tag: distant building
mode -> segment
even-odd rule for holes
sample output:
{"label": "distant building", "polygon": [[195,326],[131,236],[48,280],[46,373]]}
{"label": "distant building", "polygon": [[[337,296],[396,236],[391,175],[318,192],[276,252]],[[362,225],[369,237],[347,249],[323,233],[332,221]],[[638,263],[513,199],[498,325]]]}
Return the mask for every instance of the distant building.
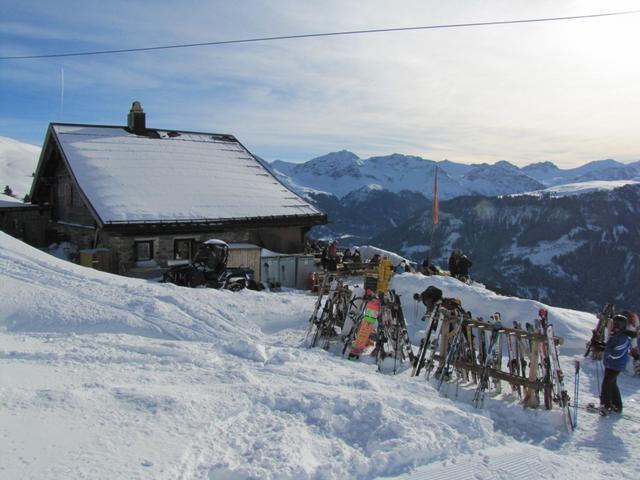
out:
{"label": "distant building", "polygon": [[29,203],[24,203],[19,200],[6,195],[0,194],[0,230],[25,242],[37,246],[44,246],[46,241],[45,234],[50,218],[50,213],[48,207],[43,207]]}
{"label": "distant building", "polygon": [[76,243],[80,249],[106,249],[110,252],[100,269],[127,274],[138,268],[164,267],[170,260],[191,258],[199,243],[213,237],[230,242],[244,242],[286,253],[303,252],[304,235],[313,226],[327,223],[326,215],[288,189],[233,136],[146,128],[145,112],[135,101],[128,116],[128,126],[73,125],[53,123],[49,125],[30,195],[32,203],[49,207],[51,211],[50,231],[62,239]]}

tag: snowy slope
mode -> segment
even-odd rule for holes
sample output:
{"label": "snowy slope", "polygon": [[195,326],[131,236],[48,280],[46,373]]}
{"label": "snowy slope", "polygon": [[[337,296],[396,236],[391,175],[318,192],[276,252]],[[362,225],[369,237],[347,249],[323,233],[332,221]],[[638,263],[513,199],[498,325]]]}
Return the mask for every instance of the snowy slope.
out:
{"label": "snowy slope", "polygon": [[598,191],[607,191],[622,187],[626,185],[640,183],[640,180],[612,180],[608,181],[604,180],[598,180],[594,181],[588,181],[556,185],[545,189],[522,193],[522,195],[545,195],[547,194],[555,197],[571,195],[578,195]]}
{"label": "snowy slope", "polygon": [[4,191],[5,186],[10,186],[14,195],[21,200],[30,190],[32,181],[32,175],[35,171],[40,153],[40,148],[29,144],[22,143],[12,139],[4,137],[0,137],[0,192]]}
{"label": "snowy slope", "polygon": [[[303,293],[225,292],[149,283],[85,269],[44,254],[0,233],[0,410],[0,478],[280,479],[409,478],[538,478],[633,478],[640,464],[634,454],[638,423],[581,415],[582,428],[571,437],[562,431],[559,412],[525,411],[508,395],[488,400],[484,411],[474,410],[462,395],[458,402],[443,397],[424,379],[411,379],[406,370],[395,376],[378,374],[370,364],[348,362],[321,350],[307,350],[300,345],[315,298]],[[469,287],[449,278],[405,274],[394,278],[392,285],[403,295],[404,308],[414,340],[424,326],[414,314],[411,294],[434,283],[480,316],[500,311],[505,319],[533,317],[540,303],[500,297],[478,286]],[[551,319],[568,342],[565,355],[579,354],[595,319],[591,314],[551,308]],[[638,384],[628,377],[621,380],[629,414],[640,415]],[[583,378],[583,397],[593,396],[595,386],[585,374]]]}

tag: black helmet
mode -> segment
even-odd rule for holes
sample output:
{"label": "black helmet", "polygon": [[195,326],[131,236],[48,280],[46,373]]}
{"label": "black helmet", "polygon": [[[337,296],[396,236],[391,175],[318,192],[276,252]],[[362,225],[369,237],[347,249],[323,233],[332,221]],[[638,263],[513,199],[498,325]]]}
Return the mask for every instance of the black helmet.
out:
{"label": "black helmet", "polygon": [[616,331],[623,331],[627,329],[628,321],[627,317],[623,315],[618,314],[613,317],[613,330]]}

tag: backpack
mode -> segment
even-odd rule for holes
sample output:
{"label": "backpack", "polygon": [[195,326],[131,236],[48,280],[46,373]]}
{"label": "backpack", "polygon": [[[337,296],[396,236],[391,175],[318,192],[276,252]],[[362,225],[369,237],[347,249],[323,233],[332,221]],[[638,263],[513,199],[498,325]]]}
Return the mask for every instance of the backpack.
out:
{"label": "backpack", "polygon": [[442,302],[442,307],[443,307],[448,310],[453,311],[455,311],[462,308],[461,300],[458,298],[444,298]]}
{"label": "backpack", "polygon": [[443,292],[438,288],[434,286],[429,286],[422,292],[420,296],[422,301],[425,306],[429,307],[435,303],[443,298]]}

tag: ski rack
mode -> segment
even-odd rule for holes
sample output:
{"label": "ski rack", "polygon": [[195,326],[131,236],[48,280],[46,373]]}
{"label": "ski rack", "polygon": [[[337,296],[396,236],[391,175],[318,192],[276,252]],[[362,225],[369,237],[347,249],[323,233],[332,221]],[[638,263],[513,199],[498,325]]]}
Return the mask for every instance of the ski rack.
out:
{"label": "ski rack", "polygon": [[[523,329],[506,327],[499,323],[491,323],[480,319],[474,319],[469,315],[459,315],[440,306],[439,319],[440,323],[435,341],[431,342],[431,356],[425,363],[434,367],[437,362],[436,375],[440,381],[442,375],[450,377],[455,372],[465,380],[471,378],[474,383],[481,381],[482,375],[494,381],[494,390],[499,382],[504,381],[515,387],[521,387],[524,391],[523,406],[536,409],[540,404],[539,393],[553,387],[551,378],[545,381],[544,375],[539,375],[539,364],[542,360],[543,345],[549,345],[547,336],[537,331],[528,331]],[[513,371],[503,371],[497,359],[487,361],[486,355],[493,355],[493,351],[505,340],[510,340],[518,346],[518,368]],[[498,331],[494,346],[487,353],[486,346],[487,334]],[[563,338],[554,336],[553,343],[555,346],[564,344]],[[460,351],[450,355],[449,351],[455,344]],[[491,388],[491,382],[487,381],[483,389]],[[456,328],[461,320],[463,328]],[[464,337],[457,342],[455,336]],[[499,315],[493,315],[494,319],[499,320]],[[462,342],[467,342],[461,350]],[[445,367],[451,371],[442,371]],[[468,345],[471,338],[473,345]],[[551,404],[545,406],[551,409]]]}
{"label": "ski rack", "polygon": [[[356,296],[340,276],[339,272],[325,272],[316,274],[315,278],[318,282],[315,289],[318,295],[305,337],[305,342],[308,347],[319,347],[350,358],[358,359],[361,354],[351,355],[353,344],[358,335],[369,303],[375,298],[379,311],[374,329],[368,336],[368,346],[367,355],[374,358],[380,372],[386,360],[392,359],[392,374],[397,374],[399,364],[409,361],[413,365],[415,358],[399,296],[394,290],[388,290],[388,283],[392,273],[389,261],[380,265],[375,272],[368,271],[368,275],[365,279],[365,293],[361,296]],[[371,289],[366,286],[367,280],[374,276],[375,287]]]}

